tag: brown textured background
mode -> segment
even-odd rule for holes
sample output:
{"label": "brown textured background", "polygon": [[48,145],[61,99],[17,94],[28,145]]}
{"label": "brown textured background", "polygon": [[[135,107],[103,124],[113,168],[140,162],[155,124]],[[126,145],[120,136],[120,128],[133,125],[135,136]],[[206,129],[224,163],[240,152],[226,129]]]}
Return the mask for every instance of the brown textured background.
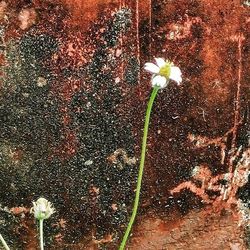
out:
{"label": "brown textured background", "polygon": [[[82,0],[66,1],[66,0],[0,1],[1,40],[0,127],[1,172],[0,180],[1,230],[7,241],[17,249],[37,249],[35,222],[28,212],[32,201],[43,195],[54,204],[57,212],[52,219],[47,221],[45,237],[49,249],[116,249],[123,233],[131,211],[139,162],[140,148],[144,115],[150,91],[150,76],[143,71],[143,64],[155,57],[166,57],[180,67],[183,73],[183,84],[179,87],[173,82],[158,95],[152,115],[140,208],[129,249],[247,249],[247,228],[237,226],[238,221],[231,210],[220,213],[212,212],[191,192],[185,191],[173,197],[168,191],[183,181],[189,180],[191,168],[200,164],[207,164],[214,175],[227,172],[230,150],[239,146],[248,147],[249,133],[249,30],[250,20],[248,3],[239,1],[214,0],[144,1],[139,0],[123,1]],[[226,138],[226,160],[222,165],[220,148],[213,144],[203,148],[195,148],[188,138],[190,134],[212,139],[224,136],[231,129]],[[236,194],[243,199],[249,199],[249,183]],[[114,153],[118,148],[120,152],[117,157]]]}

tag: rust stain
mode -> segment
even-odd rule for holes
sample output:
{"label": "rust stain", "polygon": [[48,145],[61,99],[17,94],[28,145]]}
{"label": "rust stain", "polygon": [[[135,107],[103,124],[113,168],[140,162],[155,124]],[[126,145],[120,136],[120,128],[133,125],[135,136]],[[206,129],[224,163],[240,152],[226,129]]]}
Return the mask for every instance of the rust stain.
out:
{"label": "rust stain", "polygon": [[61,0],[61,1],[70,11],[72,16],[71,17],[72,24],[80,25],[81,26],[85,28],[88,26],[98,18],[98,16],[102,14],[103,7],[104,8],[108,8],[106,7],[113,8],[110,6],[117,7],[118,7],[118,0],[106,0],[105,2],[102,0],[95,0],[91,1],[81,0],[75,0],[69,1],[65,0]]}

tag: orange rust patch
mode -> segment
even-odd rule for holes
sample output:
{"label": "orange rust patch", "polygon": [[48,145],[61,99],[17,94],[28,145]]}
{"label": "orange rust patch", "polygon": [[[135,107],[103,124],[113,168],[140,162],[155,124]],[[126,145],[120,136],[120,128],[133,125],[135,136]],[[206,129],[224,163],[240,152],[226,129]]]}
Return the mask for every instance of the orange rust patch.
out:
{"label": "orange rust patch", "polygon": [[100,10],[112,4],[116,5],[118,7],[117,1],[113,0],[108,0],[104,1],[102,0],[94,0],[90,1],[82,0],[75,0],[69,1],[65,0],[61,0],[64,5],[69,9],[72,15],[72,24],[80,25],[81,26],[85,27],[90,25],[91,21],[93,21],[97,18],[100,13]]}

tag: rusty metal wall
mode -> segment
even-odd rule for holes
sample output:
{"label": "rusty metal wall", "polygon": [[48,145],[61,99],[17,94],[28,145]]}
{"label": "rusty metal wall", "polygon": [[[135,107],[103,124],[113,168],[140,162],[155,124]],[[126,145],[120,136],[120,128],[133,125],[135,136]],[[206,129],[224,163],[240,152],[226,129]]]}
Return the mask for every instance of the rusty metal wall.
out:
{"label": "rusty metal wall", "polygon": [[[152,114],[149,134],[147,155],[139,215],[130,249],[195,249],[190,235],[182,235],[184,245],[180,248],[178,239],[171,243],[168,237],[170,228],[180,228],[182,217],[189,228],[193,216],[203,219],[207,216],[199,212],[207,210],[207,206],[203,204],[199,190],[207,195],[214,207],[218,208],[209,223],[208,227],[218,223],[218,211],[234,211],[238,198],[247,203],[249,183],[239,184],[232,196],[236,201],[216,203],[220,195],[203,184],[227,173],[232,173],[239,160],[247,152],[249,145],[249,8],[247,1],[185,0],[176,1],[166,0],[109,0],[13,1],[0,1],[1,69],[0,88],[0,208],[1,232],[17,249],[37,249],[35,221],[29,211],[32,201],[41,196],[48,198],[54,205],[57,212],[46,225],[46,244],[52,249],[116,249],[130,215],[134,196],[145,110],[151,89],[150,76],[143,69],[143,65],[157,57],[169,59],[181,68],[183,75],[181,87],[172,82],[158,95]],[[240,239],[247,230],[243,228],[234,233],[235,224],[230,224],[231,216],[224,218],[229,229],[228,242],[223,245],[227,250],[235,242],[246,249],[246,241]],[[222,249],[220,243],[225,238],[223,228],[216,226],[214,232],[222,235],[214,249]],[[199,165],[206,173],[201,177],[194,178],[192,170]],[[210,249],[203,236],[196,249]],[[153,228],[151,234],[144,233],[149,223]],[[197,232],[200,221],[190,231]],[[177,187],[179,193],[170,194]]]}

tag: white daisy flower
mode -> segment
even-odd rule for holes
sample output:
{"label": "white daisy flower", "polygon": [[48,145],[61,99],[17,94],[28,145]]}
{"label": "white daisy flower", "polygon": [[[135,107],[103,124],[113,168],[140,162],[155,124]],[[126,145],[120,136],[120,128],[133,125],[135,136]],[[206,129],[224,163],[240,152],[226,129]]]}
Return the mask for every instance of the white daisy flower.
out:
{"label": "white daisy flower", "polygon": [[144,69],[149,72],[153,74],[152,79],[152,86],[154,87],[156,86],[161,88],[165,88],[167,85],[169,81],[169,79],[174,80],[179,85],[182,81],[181,72],[180,68],[176,66],[172,63],[167,60],[166,61],[162,58],[155,58],[156,64],[152,63],[149,62],[144,65]]}
{"label": "white daisy flower", "polygon": [[31,202],[33,203],[33,207],[31,209],[31,213],[34,213],[34,217],[39,220],[48,219],[55,211],[55,210],[50,202],[44,198],[40,198],[35,202]]}

